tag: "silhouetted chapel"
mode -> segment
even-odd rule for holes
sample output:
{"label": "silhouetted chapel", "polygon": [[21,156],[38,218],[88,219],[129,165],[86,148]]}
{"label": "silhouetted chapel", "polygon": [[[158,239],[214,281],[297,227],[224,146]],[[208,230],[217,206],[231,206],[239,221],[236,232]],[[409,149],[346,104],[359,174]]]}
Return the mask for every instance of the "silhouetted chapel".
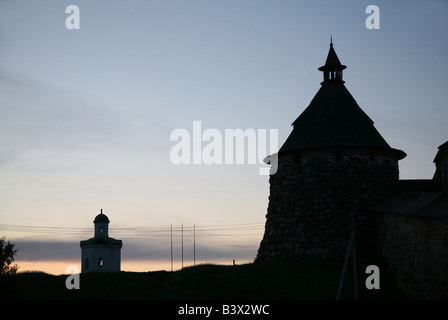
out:
{"label": "silhouetted chapel", "polygon": [[121,255],[122,241],[109,237],[108,229],[109,221],[108,217],[104,214],[101,208],[101,212],[95,218],[93,222],[94,224],[94,237],[80,242],[81,252],[81,262],[82,268],[81,272],[84,273],[94,271],[120,271],[121,267]]}
{"label": "silhouetted chapel", "polygon": [[403,159],[406,155],[403,151],[391,148],[375,128],[374,123],[360,107],[344,85],[343,72],[346,66],[342,65],[331,42],[326,62],[318,70],[323,72],[323,81],[319,90],[308,106],[292,124],[293,130],[279,151],[277,172],[270,176],[270,192],[264,236],[261,242],[256,260],[272,260],[305,257],[334,257],[339,258],[344,256],[352,230],[356,228],[357,246],[369,247],[374,246],[376,234],[375,217],[369,210],[371,206],[389,196],[398,178],[398,160]]}

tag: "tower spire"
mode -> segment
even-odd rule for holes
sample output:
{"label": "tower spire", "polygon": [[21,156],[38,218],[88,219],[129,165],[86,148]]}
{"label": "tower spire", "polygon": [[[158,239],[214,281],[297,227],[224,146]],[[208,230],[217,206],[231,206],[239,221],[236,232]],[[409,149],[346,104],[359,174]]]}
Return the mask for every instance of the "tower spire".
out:
{"label": "tower spire", "polygon": [[326,83],[330,81],[340,81],[344,82],[342,75],[342,70],[346,69],[346,66],[341,64],[337,55],[333,47],[332,36],[331,34],[330,39],[330,47],[326,61],[324,66],[318,68],[319,71],[323,71],[324,75],[324,80],[321,84]]}

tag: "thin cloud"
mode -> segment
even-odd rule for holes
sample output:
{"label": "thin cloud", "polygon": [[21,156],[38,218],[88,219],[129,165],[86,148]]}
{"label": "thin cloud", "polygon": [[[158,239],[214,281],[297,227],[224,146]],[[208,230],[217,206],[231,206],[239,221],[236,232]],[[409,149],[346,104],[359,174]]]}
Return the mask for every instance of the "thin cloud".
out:
{"label": "thin cloud", "polygon": [[[18,251],[16,258],[18,265],[21,261],[70,261],[80,259],[81,255],[81,250],[79,245],[79,241],[60,241],[56,240],[52,241],[42,240],[35,241],[31,240],[20,240],[16,241],[12,241]],[[122,262],[127,260],[132,261],[157,261],[170,260],[170,239],[164,236],[163,238],[131,240],[132,239],[123,240],[123,246],[121,250]],[[220,261],[225,260],[232,261],[232,259],[243,260],[252,260],[256,255],[257,245],[209,244],[203,241],[196,243],[196,259],[203,261]],[[193,260],[193,247],[191,242],[184,244],[184,256],[185,260]],[[173,246],[173,255],[177,261],[181,258],[181,243],[177,239]]]}
{"label": "thin cloud", "polygon": [[3,144],[20,148],[38,147],[65,148],[79,146],[91,140],[101,142],[112,135],[116,137],[126,129],[122,116],[111,110],[97,106],[81,99],[77,98],[73,92],[65,92],[60,89],[50,87],[38,81],[29,79],[23,80],[19,78],[3,76],[0,79],[0,93],[2,97],[0,104],[0,111],[1,115],[0,122],[4,139]]}
{"label": "thin cloud", "polygon": [[54,87],[38,80],[6,72],[3,69],[0,73],[0,143],[2,147],[0,154],[0,163],[8,163],[24,157],[29,157],[34,151],[51,150],[59,152],[70,151],[105,153],[119,153],[125,151],[133,153],[137,153],[158,147],[158,140],[153,133],[166,129],[151,118],[133,113],[131,108],[123,108],[119,111],[102,105],[92,97],[84,96],[68,90]]}

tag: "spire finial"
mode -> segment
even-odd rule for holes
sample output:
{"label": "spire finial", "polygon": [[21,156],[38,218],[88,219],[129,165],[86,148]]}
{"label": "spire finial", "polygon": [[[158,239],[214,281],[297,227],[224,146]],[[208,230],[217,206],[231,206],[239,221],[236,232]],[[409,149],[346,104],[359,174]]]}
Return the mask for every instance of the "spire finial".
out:
{"label": "spire finial", "polygon": [[333,46],[332,39],[332,35],[330,35],[330,46],[332,47]]}
{"label": "spire finial", "polygon": [[102,214],[103,213],[102,210],[102,208],[100,212]]}

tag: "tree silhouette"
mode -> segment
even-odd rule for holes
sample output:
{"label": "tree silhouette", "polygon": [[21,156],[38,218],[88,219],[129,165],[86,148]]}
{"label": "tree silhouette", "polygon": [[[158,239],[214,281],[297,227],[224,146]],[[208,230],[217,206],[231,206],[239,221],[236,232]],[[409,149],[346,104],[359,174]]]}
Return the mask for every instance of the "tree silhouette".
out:
{"label": "tree silhouette", "polygon": [[17,272],[18,268],[17,264],[11,265],[14,261],[14,257],[17,253],[17,250],[14,250],[14,244],[12,244],[8,241],[5,240],[5,237],[1,238],[0,239],[0,274],[14,274]]}

